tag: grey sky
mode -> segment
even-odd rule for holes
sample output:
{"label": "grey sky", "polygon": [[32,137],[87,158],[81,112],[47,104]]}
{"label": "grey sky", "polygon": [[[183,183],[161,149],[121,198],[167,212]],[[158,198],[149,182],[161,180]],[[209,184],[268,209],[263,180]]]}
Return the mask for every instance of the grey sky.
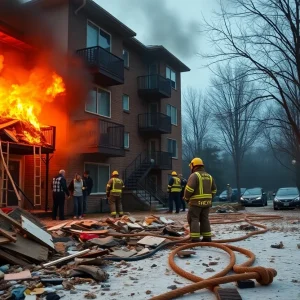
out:
{"label": "grey sky", "polygon": [[200,52],[207,52],[212,50],[212,46],[208,43],[207,36],[200,32],[200,24],[202,21],[202,15],[209,21],[213,16],[213,11],[218,10],[219,6],[218,0],[94,0],[100,5],[137,33],[137,38],[146,45],[153,44],[162,44],[186,64],[190,67],[191,71],[182,75],[182,85],[183,89],[189,86],[204,89],[209,85],[209,80],[211,73],[208,69],[202,67],[206,63],[196,54]]}

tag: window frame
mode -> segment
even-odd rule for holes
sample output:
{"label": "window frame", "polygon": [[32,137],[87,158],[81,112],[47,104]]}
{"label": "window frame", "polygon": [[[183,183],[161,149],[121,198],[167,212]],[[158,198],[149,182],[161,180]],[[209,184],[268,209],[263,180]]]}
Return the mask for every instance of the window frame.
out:
{"label": "window frame", "polygon": [[[167,65],[166,66],[166,78],[170,80],[171,81],[171,85],[172,89],[177,90],[177,74],[172,68]],[[171,77],[172,71],[175,75],[175,87],[172,86],[172,78],[171,80],[172,75]],[[171,70],[170,71],[170,78],[167,77],[167,69]]]}
{"label": "window frame", "polygon": [[[171,124],[175,126],[178,126],[178,111],[177,107],[174,106],[170,104],[167,104],[166,114],[171,118]],[[172,121],[172,108],[176,110],[176,121],[174,124]],[[168,114],[168,105],[170,108],[170,117]]]}
{"label": "window frame", "polygon": [[[130,111],[130,96],[127,94],[123,93],[122,95],[122,105],[123,111],[128,112]],[[128,109],[125,109],[124,106],[124,98],[123,97],[126,96],[128,97]]]}
{"label": "window frame", "polygon": [[[125,48],[123,48],[122,53],[122,57],[124,61],[124,68],[125,68],[129,69],[130,65],[130,52]],[[124,51],[126,51],[128,55],[128,65],[125,65],[124,55],[123,57],[124,53]]]}
{"label": "window frame", "polygon": [[[110,112],[110,116],[107,116],[99,114],[95,112],[91,112],[87,110],[86,106],[87,104],[87,99],[85,102],[85,112],[88,113],[99,116],[109,119],[113,118],[112,117],[111,115],[112,113],[111,92],[111,91],[104,88],[100,86],[95,85],[94,84],[93,89],[96,88],[97,90],[97,96],[98,98],[98,89],[104,90],[104,91],[109,93],[110,97],[110,103],[109,108]],[[97,102],[98,104],[97,99],[97,97],[96,99],[96,112],[97,110]]]}
{"label": "window frame", "polygon": [[[128,150],[130,147],[130,133],[128,132],[124,132],[124,149]],[[125,135],[128,135],[128,147],[126,147],[125,142]]]}
{"label": "window frame", "polygon": [[[90,22],[93,26],[94,26],[98,28],[98,35],[100,35],[100,31],[102,31],[109,35],[110,37],[110,48],[109,52],[112,53],[112,35],[108,32],[95,23],[89,19],[87,19],[86,35],[86,48],[87,46],[87,29]],[[96,46],[98,46],[106,50],[106,49],[100,46],[98,42],[98,45]]]}
{"label": "window frame", "polygon": [[178,159],[178,143],[176,139],[168,138],[167,141],[168,139],[167,145],[167,149],[170,154],[169,150],[169,146],[168,148],[169,142],[170,141],[174,142],[175,140],[176,144],[176,156],[173,156],[173,153],[171,153],[172,155],[172,159]]}
{"label": "window frame", "polygon": [[[99,163],[86,161],[84,163],[84,172],[86,169],[86,164],[101,166],[107,166],[108,168],[108,178],[110,179],[111,175],[110,177],[111,172],[111,168],[110,164]],[[106,193],[106,185],[104,188],[104,192],[91,192],[91,195],[105,195]],[[95,178],[91,178],[93,179],[94,182],[95,180]]]}

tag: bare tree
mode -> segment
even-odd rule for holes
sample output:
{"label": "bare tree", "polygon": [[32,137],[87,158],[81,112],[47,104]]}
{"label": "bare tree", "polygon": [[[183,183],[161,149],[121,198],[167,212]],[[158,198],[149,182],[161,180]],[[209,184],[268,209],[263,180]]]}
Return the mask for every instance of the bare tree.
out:
{"label": "bare tree", "polygon": [[218,14],[220,23],[206,23],[209,34],[216,48],[216,53],[205,55],[215,63],[226,60],[232,61],[236,60],[246,68],[248,77],[257,82],[260,87],[260,91],[256,98],[251,99],[251,101],[262,100],[270,100],[282,109],[278,111],[283,115],[277,116],[286,129],[288,126],[299,143],[300,143],[300,127],[295,116],[299,116],[300,112],[300,100],[299,96],[300,80],[300,0],[227,0],[226,5],[223,0],[220,3],[222,12]]}
{"label": "bare tree", "polygon": [[[211,110],[214,114],[217,128],[221,136],[218,140],[222,148],[231,155],[234,164],[235,170],[236,183],[238,191],[238,199],[240,199],[240,178],[241,166],[245,153],[250,149],[261,133],[262,127],[262,123],[252,121],[258,117],[258,112],[259,102],[250,102],[257,96],[254,84],[249,81],[244,69],[237,67],[233,68],[229,65],[218,67],[216,73],[217,77],[212,80],[212,88],[210,94],[211,106]],[[248,103],[252,104],[246,105]]]}
{"label": "bare tree", "polygon": [[183,155],[184,159],[189,160],[194,157],[200,156],[208,140],[210,118],[211,114],[208,108],[207,98],[203,96],[200,92],[192,88],[188,88],[184,95],[183,116],[183,130],[182,134],[183,138]]}

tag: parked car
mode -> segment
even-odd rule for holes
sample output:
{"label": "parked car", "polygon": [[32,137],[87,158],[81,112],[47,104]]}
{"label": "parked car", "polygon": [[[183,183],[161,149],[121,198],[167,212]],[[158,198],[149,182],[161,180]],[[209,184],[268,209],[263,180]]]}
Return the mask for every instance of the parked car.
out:
{"label": "parked car", "polygon": [[265,192],[264,192],[262,188],[252,188],[246,190],[241,198],[241,203],[245,206],[254,205],[258,205],[263,206],[267,205],[267,196]]}
{"label": "parked car", "polygon": [[[232,194],[231,201],[236,202],[237,200],[237,195],[238,191],[237,188],[233,188],[232,190]],[[227,190],[224,190],[219,196],[219,201],[227,201]],[[246,188],[241,188],[241,197],[246,190]]]}
{"label": "parked car", "polygon": [[299,191],[297,187],[288,187],[284,188],[280,188],[275,195],[273,202],[273,206],[274,210],[276,210],[284,208],[291,208],[293,209],[300,205],[300,202]]}

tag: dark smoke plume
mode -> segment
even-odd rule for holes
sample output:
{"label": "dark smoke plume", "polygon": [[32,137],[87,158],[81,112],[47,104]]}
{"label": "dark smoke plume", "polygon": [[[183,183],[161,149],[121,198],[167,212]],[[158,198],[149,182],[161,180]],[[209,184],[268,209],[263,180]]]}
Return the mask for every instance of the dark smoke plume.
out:
{"label": "dark smoke plume", "polygon": [[[124,0],[119,2],[121,6],[120,9],[130,18],[134,18],[138,21],[141,17],[145,21],[147,30],[146,43],[151,44],[163,45],[175,54],[181,57],[187,58],[197,53],[199,48],[198,42],[199,40],[199,24],[195,21],[184,22],[175,10],[168,7],[165,0],[134,0],[126,1]],[[175,5],[176,1],[174,0],[173,1]]]}

